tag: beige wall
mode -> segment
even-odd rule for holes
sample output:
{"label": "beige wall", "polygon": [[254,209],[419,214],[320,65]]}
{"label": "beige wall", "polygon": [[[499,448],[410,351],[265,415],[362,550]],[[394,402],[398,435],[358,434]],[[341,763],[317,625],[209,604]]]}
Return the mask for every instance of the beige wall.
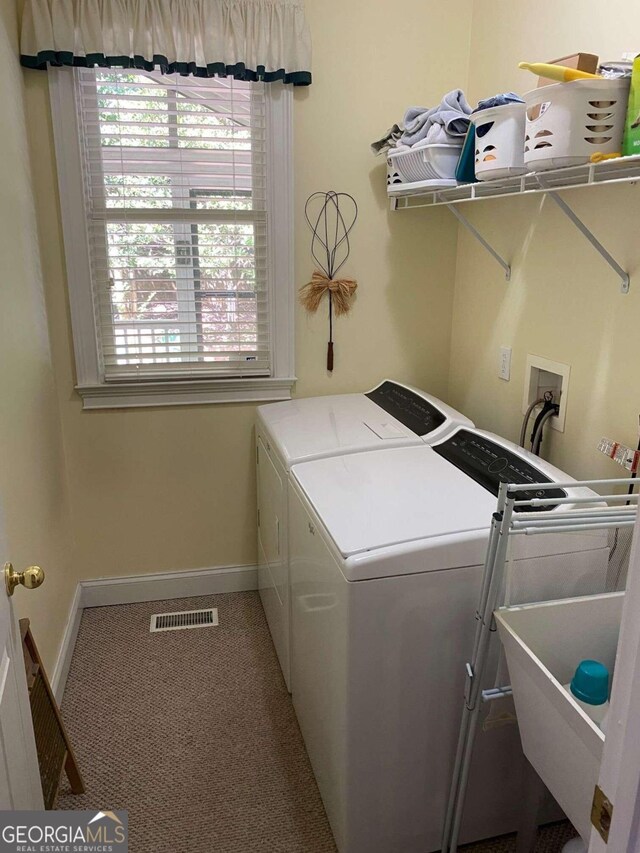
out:
{"label": "beige wall", "polygon": [[[323,316],[309,318],[297,309],[297,394],[312,395],[363,389],[389,374],[446,395],[456,234],[445,212],[390,214],[386,203],[384,159],[373,159],[368,144],[401,115],[408,102],[429,104],[466,76],[471,0],[458,4],[452,16],[449,4],[407,0],[400,15],[390,14],[388,4],[366,0],[306,0],[315,49],[313,87],[295,94],[296,284],[304,284],[313,269],[303,212],[304,200],[313,190],[346,190],[355,196],[362,211],[353,235],[352,257],[344,272],[358,278],[360,289],[352,315],[336,325],[336,368],[332,377],[325,372],[326,324]],[[74,375],[46,79],[45,73],[26,72],[27,110],[54,358],[78,548],[76,570],[78,578],[255,562],[255,493],[252,445],[253,405],[225,405],[84,413],[73,389]],[[426,47],[425,32],[439,33]]]}
{"label": "beige wall", "polygon": [[[625,34],[639,31],[640,14],[627,3],[583,1],[580,15],[550,0],[496,5],[480,0],[453,4],[407,0],[396,11],[378,0],[306,0],[315,48],[313,87],[295,94],[296,283],[304,284],[313,268],[303,210],[305,197],[319,189],[345,190],[355,195],[361,208],[347,273],[358,278],[361,287],[351,316],[336,325],[336,369],[331,377],[325,372],[326,319],[297,310],[297,394],[308,395],[361,390],[388,374],[426,387],[461,407],[481,425],[517,438],[526,352],[532,352],[572,364],[566,434],[552,434],[550,458],[576,475],[618,473],[592,446],[602,433],[633,443],[639,403],[635,367],[640,284],[633,281],[630,296],[621,297],[615,277],[571,225],[539,198],[485,203],[466,212],[515,265],[512,283],[506,285],[497,266],[463,230],[458,238],[454,221],[445,210],[388,213],[384,184],[384,161],[372,158],[367,146],[411,103],[433,103],[445,91],[467,81],[470,100],[512,87],[524,91],[533,80],[515,67],[520,58],[544,59],[581,48],[612,57],[637,47]],[[0,389],[3,395],[0,435],[3,456],[0,479],[12,557],[19,566],[38,559],[50,570],[47,585],[39,594],[17,596],[15,600],[33,616],[51,661],[77,578],[253,562],[255,521],[252,440],[254,406],[236,405],[84,413],[73,390],[74,374],[46,74],[19,71],[13,4],[3,4],[0,20],[0,56],[4,60],[0,99],[5,128],[0,168],[3,191],[0,256],[3,267]],[[569,200],[633,273],[638,269],[634,187],[570,193]],[[513,346],[512,380],[507,384],[496,378],[498,345]],[[31,166],[27,163],[20,88],[24,77]],[[45,316],[32,198],[34,188],[47,309]],[[52,376],[46,317],[51,334]]]}
{"label": "beige wall", "polygon": [[0,114],[2,118],[2,154],[0,161],[0,378],[0,506],[4,518],[0,520],[6,539],[6,549],[0,556],[0,564],[10,559],[18,570],[38,561],[46,570],[45,586],[31,593],[19,588],[13,599],[19,615],[29,616],[46,665],[52,667],[75,584],[71,567],[73,545],[70,521],[70,505],[65,476],[65,464],[56,392],[53,379],[33,197],[33,187],[28,157],[22,89],[22,73],[17,60],[17,21],[12,3],[0,4]]}
{"label": "beige wall", "polygon": [[[410,0],[395,11],[379,0],[305,0],[314,42],[314,82],[308,90],[296,92],[295,136],[296,218],[296,281],[304,283],[314,267],[309,255],[309,231],[303,221],[303,201],[318,188],[349,191],[357,199],[361,212],[353,236],[352,258],[344,271],[358,278],[360,290],[352,315],[336,326],[336,369],[331,377],[324,371],[327,325],[324,311],[311,318],[299,309],[297,358],[298,394],[307,395],[359,390],[376,383],[383,375],[398,376],[446,396],[453,273],[456,234],[447,211],[390,213],[386,191],[384,158],[372,158],[368,144],[380,136],[393,121],[401,118],[408,104],[432,104],[467,77],[471,0],[457,3],[454,15],[450,3]],[[427,39],[425,34],[437,32],[438,38]]]}
{"label": "beige wall", "polygon": [[[637,238],[640,200],[636,186],[572,191],[564,196],[612,253],[632,273],[631,293],[623,297],[615,274],[550,200],[535,198],[486,202],[465,209],[474,223],[514,265],[512,282],[506,283],[498,266],[466,232],[460,230],[452,334],[450,400],[481,425],[517,440],[520,428],[526,354],[533,353],[572,365],[565,434],[551,431],[544,452],[552,461],[577,477],[622,476],[622,470],[594,450],[602,434],[635,446],[640,405],[640,383],[638,379],[638,320],[640,316],[640,244]],[[609,59],[640,48],[640,7],[618,0],[604,4],[588,0],[579,5],[543,0],[500,4],[499,10],[487,0],[474,0],[468,95],[475,100],[509,88],[522,92],[535,86],[535,77],[516,68],[519,60],[547,60],[583,49]],[[513,347],[511,382],[497,379],[498,349],[502,343]]]}

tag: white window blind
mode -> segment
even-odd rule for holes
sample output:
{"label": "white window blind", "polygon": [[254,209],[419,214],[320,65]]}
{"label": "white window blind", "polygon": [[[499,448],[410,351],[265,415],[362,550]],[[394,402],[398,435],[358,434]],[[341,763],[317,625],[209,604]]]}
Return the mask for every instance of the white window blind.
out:
{"label": "white window blind", "polygon": [[94,310],[100,366],[104,380],[226,376],[269,376],[271,371],[267,239],[265,97],[263,84],[216,78],[206,79],[120,69],[76,69],[75,79]]}

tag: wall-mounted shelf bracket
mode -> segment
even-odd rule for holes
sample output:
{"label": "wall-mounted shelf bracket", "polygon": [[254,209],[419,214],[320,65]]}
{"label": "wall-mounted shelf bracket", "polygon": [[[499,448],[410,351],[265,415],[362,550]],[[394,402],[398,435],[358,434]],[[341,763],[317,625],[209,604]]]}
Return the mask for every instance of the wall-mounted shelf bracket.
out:
{"label": "wall-mounted shelf bracket", "polygon": [[460,212],[456,206],[444,202],[449,210],[456,218],[478,241],[494,258],[498,262],[505,272],[505,279],[510,282],[511,276],[511,266],[487,241],[464,215]]}
{"label": "wall-mounted shelf bracket", "polygon": [[619,277],[623,294],[629,293],[630,279],[629,275],[597,239],[592,232],[579,218],[559,194],[560,190],[616,184],[640,185],[640,154],[625,156],[540,172],[533,172],[501,179],[462,184],[453,187],[436,189],[428,187],[399,191],[391,185],[388,190],[393,210],[445,205],[491,254],[506,272],[506,279],[510,280],[510,266],[457,210],[459,205],[491,198],[495,199],[534,194],[548,194],[587,239]]}
{"label": "wall-mounted shelf bracket", "polygon": [[607,263],[617,274],[621,281],[621,292],[624,294],[629,293],[630,279],[629,275],[597,239],[593,233],[582,221],[562,197],[557,192],[549,191],[546,194],[554,201],[563,212],[586,238]]}

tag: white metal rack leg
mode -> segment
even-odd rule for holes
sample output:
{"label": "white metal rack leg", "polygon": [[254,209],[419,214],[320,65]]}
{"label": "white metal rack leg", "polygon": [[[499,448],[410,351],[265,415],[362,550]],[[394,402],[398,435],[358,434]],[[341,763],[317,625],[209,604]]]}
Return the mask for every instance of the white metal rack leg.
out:
{"label": "white metal rack leg", "polygon": [[[476,625],[472,663],[466,663],[465,699],[449,797],[443,830],[442,852],[456,851],[464,804],[465,793],[477,721],[477,715],[480,705],[478,698],[481,681],[478,676],[478,660],[483,656],[481,649],[486,639],[488,644],[490,625],[486,624],[485,615],[489,610],[493,597],[497,597],[494,580],[494,567],[506,558],[508,538],[505,534],[505,507],[507,500],[507,484],[502,484],[498,500],[498,510],[492,518],[479,602],[475,615]],[[513,512],[512,500],[507,510],[507,526]]]}
{"label": "white metal rack leg", "polygon": [[514,499],[508,496],[508,485],[502,483],[498,499],[498,510],[493,516],[490,537],[484,569],[480,600],[476,616],[477,623],[472,662],[466,664],[466,675],[465,698],[458,745],[443,834],[442,853],[456,852],[463,814],[464,804],[478,720],[482,702],[480,695],[485,662],[492,630],[493,612],[496,608],[502,584],[502,576],[507,554],[509,528],[514,510]]}

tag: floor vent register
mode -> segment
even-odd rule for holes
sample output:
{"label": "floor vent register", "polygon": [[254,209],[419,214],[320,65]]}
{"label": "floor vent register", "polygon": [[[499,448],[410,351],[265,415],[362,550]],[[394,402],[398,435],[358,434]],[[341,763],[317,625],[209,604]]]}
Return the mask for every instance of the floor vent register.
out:
{"label": "floor vent register", "polygon": [[198,628],[214,627],[218,626],[218,608],[208,608],[206,609],[168,613],[155,614],[151,615],[150,628],[151,633]]}

